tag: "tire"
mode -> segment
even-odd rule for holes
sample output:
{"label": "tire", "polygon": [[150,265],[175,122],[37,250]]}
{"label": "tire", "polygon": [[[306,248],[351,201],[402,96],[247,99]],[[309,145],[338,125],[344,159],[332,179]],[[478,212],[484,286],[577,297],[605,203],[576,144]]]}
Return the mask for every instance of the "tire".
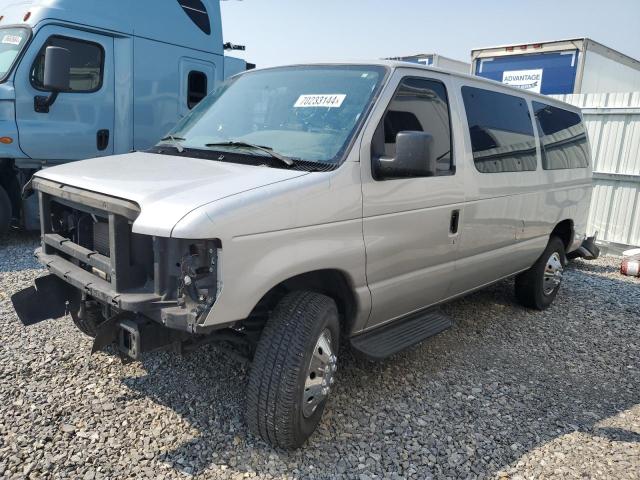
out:
{"label": "tire", "polygon": [[567,263],[564,244],[559,238],[554,236],[550,238],[549,242],[543,253],[530,269],[518,275],[515,281],[515,292],[519,303],[526,307],[539,310],[543,310],[549,307],[555,298],[560,288],[564,270],[564,267]]}
{"label": "tire", "polygon": [[79,330],[86,335],[92,338],[96,337],[98,328],[101,323],[105,321],[105,317],[103,316],[102,309],[99,304],[91,304],[90,302],[82,312],[78,309],[71,312],[71,316],[74,323]]}
{"label": "tire", "polygon": [[11,224],[12,216],[12,207],[10,199],[7,193],[1,185],[0,187],[0,234],[4,234],[8,231]]}
{"label": "tire", "polygon": [[[280,301],[270,316],[257,347],[249,376],[245,417],[249,429],[257,436],[276,448],[293,449],[301,447],[315,430],[321,419],[336,370],[336,355],[339,343],[339,328],[338,311],[335,303],[331,298],[309,291],[291,292]],[[318,360],[323,356],[327,361],[323,364]],[[311,367],[312,358],[315,365],[325,369]]]}

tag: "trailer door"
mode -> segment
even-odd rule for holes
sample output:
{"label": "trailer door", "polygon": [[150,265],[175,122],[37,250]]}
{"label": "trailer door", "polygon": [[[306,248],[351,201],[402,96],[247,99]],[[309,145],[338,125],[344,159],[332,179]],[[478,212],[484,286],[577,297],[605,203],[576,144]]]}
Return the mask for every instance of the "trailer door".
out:
{"label": "trailer door", "polygon": [[[42,28],[37,34],[16,71],[16,114],[21,148],[28,156],[45,164],[51,164],[113,154],[114,102],[113,37],[50,25]],[[44,59],[45,48],[52,45],[69,49],[71,56],[71,78],[69,91],[60,93],[48,113],[37,112],[34,103],[35,97],[50,95],[43,87]]]}

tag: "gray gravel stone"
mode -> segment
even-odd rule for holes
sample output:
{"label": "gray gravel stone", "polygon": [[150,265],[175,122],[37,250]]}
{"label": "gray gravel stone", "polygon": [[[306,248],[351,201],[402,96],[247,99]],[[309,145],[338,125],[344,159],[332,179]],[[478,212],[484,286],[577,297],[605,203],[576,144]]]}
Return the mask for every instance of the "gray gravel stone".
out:
{"label": "gray gravel stone", "polygon": [[513,301],[513,280],[505,281],[444,307],[456,322],[453,329],[385,362],[373,364],[354,358],[348,350],[341,353],[338,384],[319,429],[305,448],[294,452],[275,451],[247,433],[241,416],[247,371],[211,345],[183,358],[166,353],[149,354],[143,362],[123,365],[116,356],[104,352],[89,358],[90,340],[77,331],[68,317],[23,329],[10,306],[10,294],[27,286],[42,272],[31,257],[38,240],[35,236],[11,234],[0,242],[0,478],[118,479],[125,478],[181,479],[404,478],[640,478],[640,280],[619,275],[617,259],[572,263],[555,304],[545,312],[527,311]]}

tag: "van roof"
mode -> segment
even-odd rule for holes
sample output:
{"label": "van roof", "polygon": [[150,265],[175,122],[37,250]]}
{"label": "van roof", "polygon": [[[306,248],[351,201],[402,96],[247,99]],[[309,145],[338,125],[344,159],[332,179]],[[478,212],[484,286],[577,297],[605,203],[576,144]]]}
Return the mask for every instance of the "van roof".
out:
{"label": "van roof", "polygon": [[[27,25],[34,29],[45,20],[55,20],[83,27],[92,27],[113,32],[140,37],[177,45],[221,55],[224,53],[221,27],[221,20],[219,0],[192,0],[188,2],[180,0],[10,0],[4,0],[0,20],[0,27],[12,25]],[[207,34],[198,27],[189,15],[202,15],[209,20],[211,33]],[[196,4],[199,8],[189,6]]]}
{"label": "van roof", "polygon": [[262,68],[241,73],[240,75],[249,74],[255,71],[261,71],[273,69],[290,67],[313,66],[377,66],[385,67],[391,70],[412,70],[431,71],[441,73],[471,81],[476,84],[481,84],[501,90],[510,92],[519,96],[527,96],[545,103],[558,105],[565,109],[577,112],[581,112],[580,108],[546,95],[528,91],[504,84],[500,82],[485,78],[464,73],[451,71],[443,68],[396,60],[381,60],[378,59],[369,61],[359,61],[337,62],[333,61],[327,62],[317,62],[305,64],[296,64]]}

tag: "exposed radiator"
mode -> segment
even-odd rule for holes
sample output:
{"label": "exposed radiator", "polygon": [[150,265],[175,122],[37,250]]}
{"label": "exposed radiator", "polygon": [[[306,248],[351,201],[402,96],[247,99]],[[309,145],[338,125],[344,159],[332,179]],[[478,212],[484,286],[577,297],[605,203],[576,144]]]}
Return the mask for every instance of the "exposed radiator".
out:
{"label": "exposed radiator", "polygon": [[107,257],[110,257],[109,236],[109,224],[106,222],[98,222],[93,224],[93,248],[99,253]]}

